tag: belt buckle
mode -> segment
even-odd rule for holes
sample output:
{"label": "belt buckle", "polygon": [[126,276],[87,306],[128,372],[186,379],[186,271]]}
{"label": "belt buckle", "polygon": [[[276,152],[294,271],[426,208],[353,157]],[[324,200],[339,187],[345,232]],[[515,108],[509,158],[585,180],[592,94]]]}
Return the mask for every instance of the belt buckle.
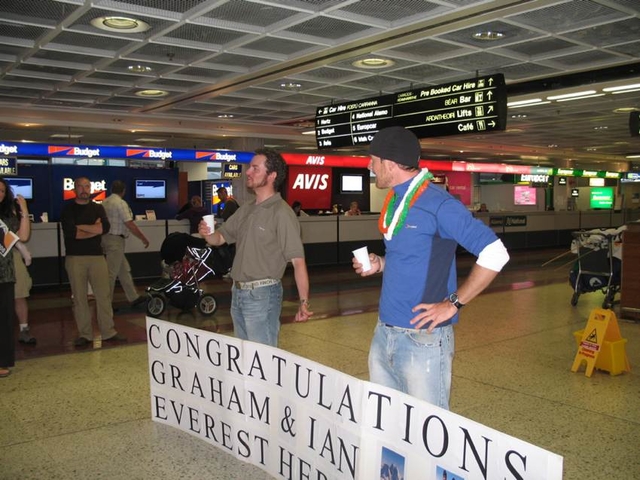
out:
{"label": "belt buckle", "polygon": [[253,283],[253,281],[244,282],[238,281],[236,281],[236,288],[243,290],[253,290],[255,287]]}

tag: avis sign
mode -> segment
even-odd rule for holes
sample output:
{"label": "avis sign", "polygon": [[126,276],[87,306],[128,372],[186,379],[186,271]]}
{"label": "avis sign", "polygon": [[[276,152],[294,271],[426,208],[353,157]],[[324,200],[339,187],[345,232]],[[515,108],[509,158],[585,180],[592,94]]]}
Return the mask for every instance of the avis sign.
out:
{"label": "avis sign", "polygon": [[332,180],[332,169],[327,167],[317,166],[301,167],[303,166],[290,166],[288,175],[287,186],[287,198],[291,204],[296,200],[301,202],[303,209],[328,209],[331,204]]}

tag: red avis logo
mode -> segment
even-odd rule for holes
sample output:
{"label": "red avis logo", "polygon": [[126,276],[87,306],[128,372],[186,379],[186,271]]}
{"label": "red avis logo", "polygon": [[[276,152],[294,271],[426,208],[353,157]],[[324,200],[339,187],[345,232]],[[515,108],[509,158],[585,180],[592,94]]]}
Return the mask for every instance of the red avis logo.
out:
{"label": "red avis logo", "polygon": [[325,161],[325,157],[323,156],[315,156],[311,155],[307,157],[306,164],[309,165],[324,165]]}
{"label": "red avis logo", "polygon": [[297,176],[292,186],[292,190],[326,190],[328,187],[329,174],[307,174],[301,173],[297,175]]}

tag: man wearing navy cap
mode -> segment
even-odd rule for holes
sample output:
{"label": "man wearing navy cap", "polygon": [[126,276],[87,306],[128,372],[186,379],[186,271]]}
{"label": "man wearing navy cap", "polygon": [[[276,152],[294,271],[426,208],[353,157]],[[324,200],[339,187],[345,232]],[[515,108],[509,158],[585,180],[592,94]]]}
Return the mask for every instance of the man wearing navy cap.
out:
{"label": "man wearing navy cap", "polygon": [[[402,127],[389,127],[378,132],[371,143],[369,169],[375,174],[377,188],[390,188],[381,213],[380,229],[384,237],[385,257],[370,253],[371,269],[363,273],[362,265],[353,259],[354,271],[363,276],[384,272],[379,311],[379,321],[375,330],[369,356],[370,381],[399,390],[446,409],[449,405],[454,344],[453,324],[457,323],[459,310],[487,287],[509,259],[506,249],[490,228],[472,216],[464,205],[443,189],[430,183],[432,176],[426,169],[419,169],[420,143],[412,132]],[[458,287],[457,283],[455,251],[459,244],[478,258],[467,279]]]}

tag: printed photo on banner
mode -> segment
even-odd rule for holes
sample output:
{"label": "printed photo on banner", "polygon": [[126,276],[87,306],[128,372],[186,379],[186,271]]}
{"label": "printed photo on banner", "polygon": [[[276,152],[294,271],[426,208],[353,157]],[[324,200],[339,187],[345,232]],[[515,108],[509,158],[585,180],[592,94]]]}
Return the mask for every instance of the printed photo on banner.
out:
{"label": "printed photo on banner", "polygon": [[436,470],[436,480],[466,480],[465,477],[453,474],[453,473],[439,466],[438,466]]}
{"label": "printed photo on banner", "polygon": [[382,447],[382,460],[380,468],[380,480],[399,480],[405,478],[405,458],[392,450]]}

